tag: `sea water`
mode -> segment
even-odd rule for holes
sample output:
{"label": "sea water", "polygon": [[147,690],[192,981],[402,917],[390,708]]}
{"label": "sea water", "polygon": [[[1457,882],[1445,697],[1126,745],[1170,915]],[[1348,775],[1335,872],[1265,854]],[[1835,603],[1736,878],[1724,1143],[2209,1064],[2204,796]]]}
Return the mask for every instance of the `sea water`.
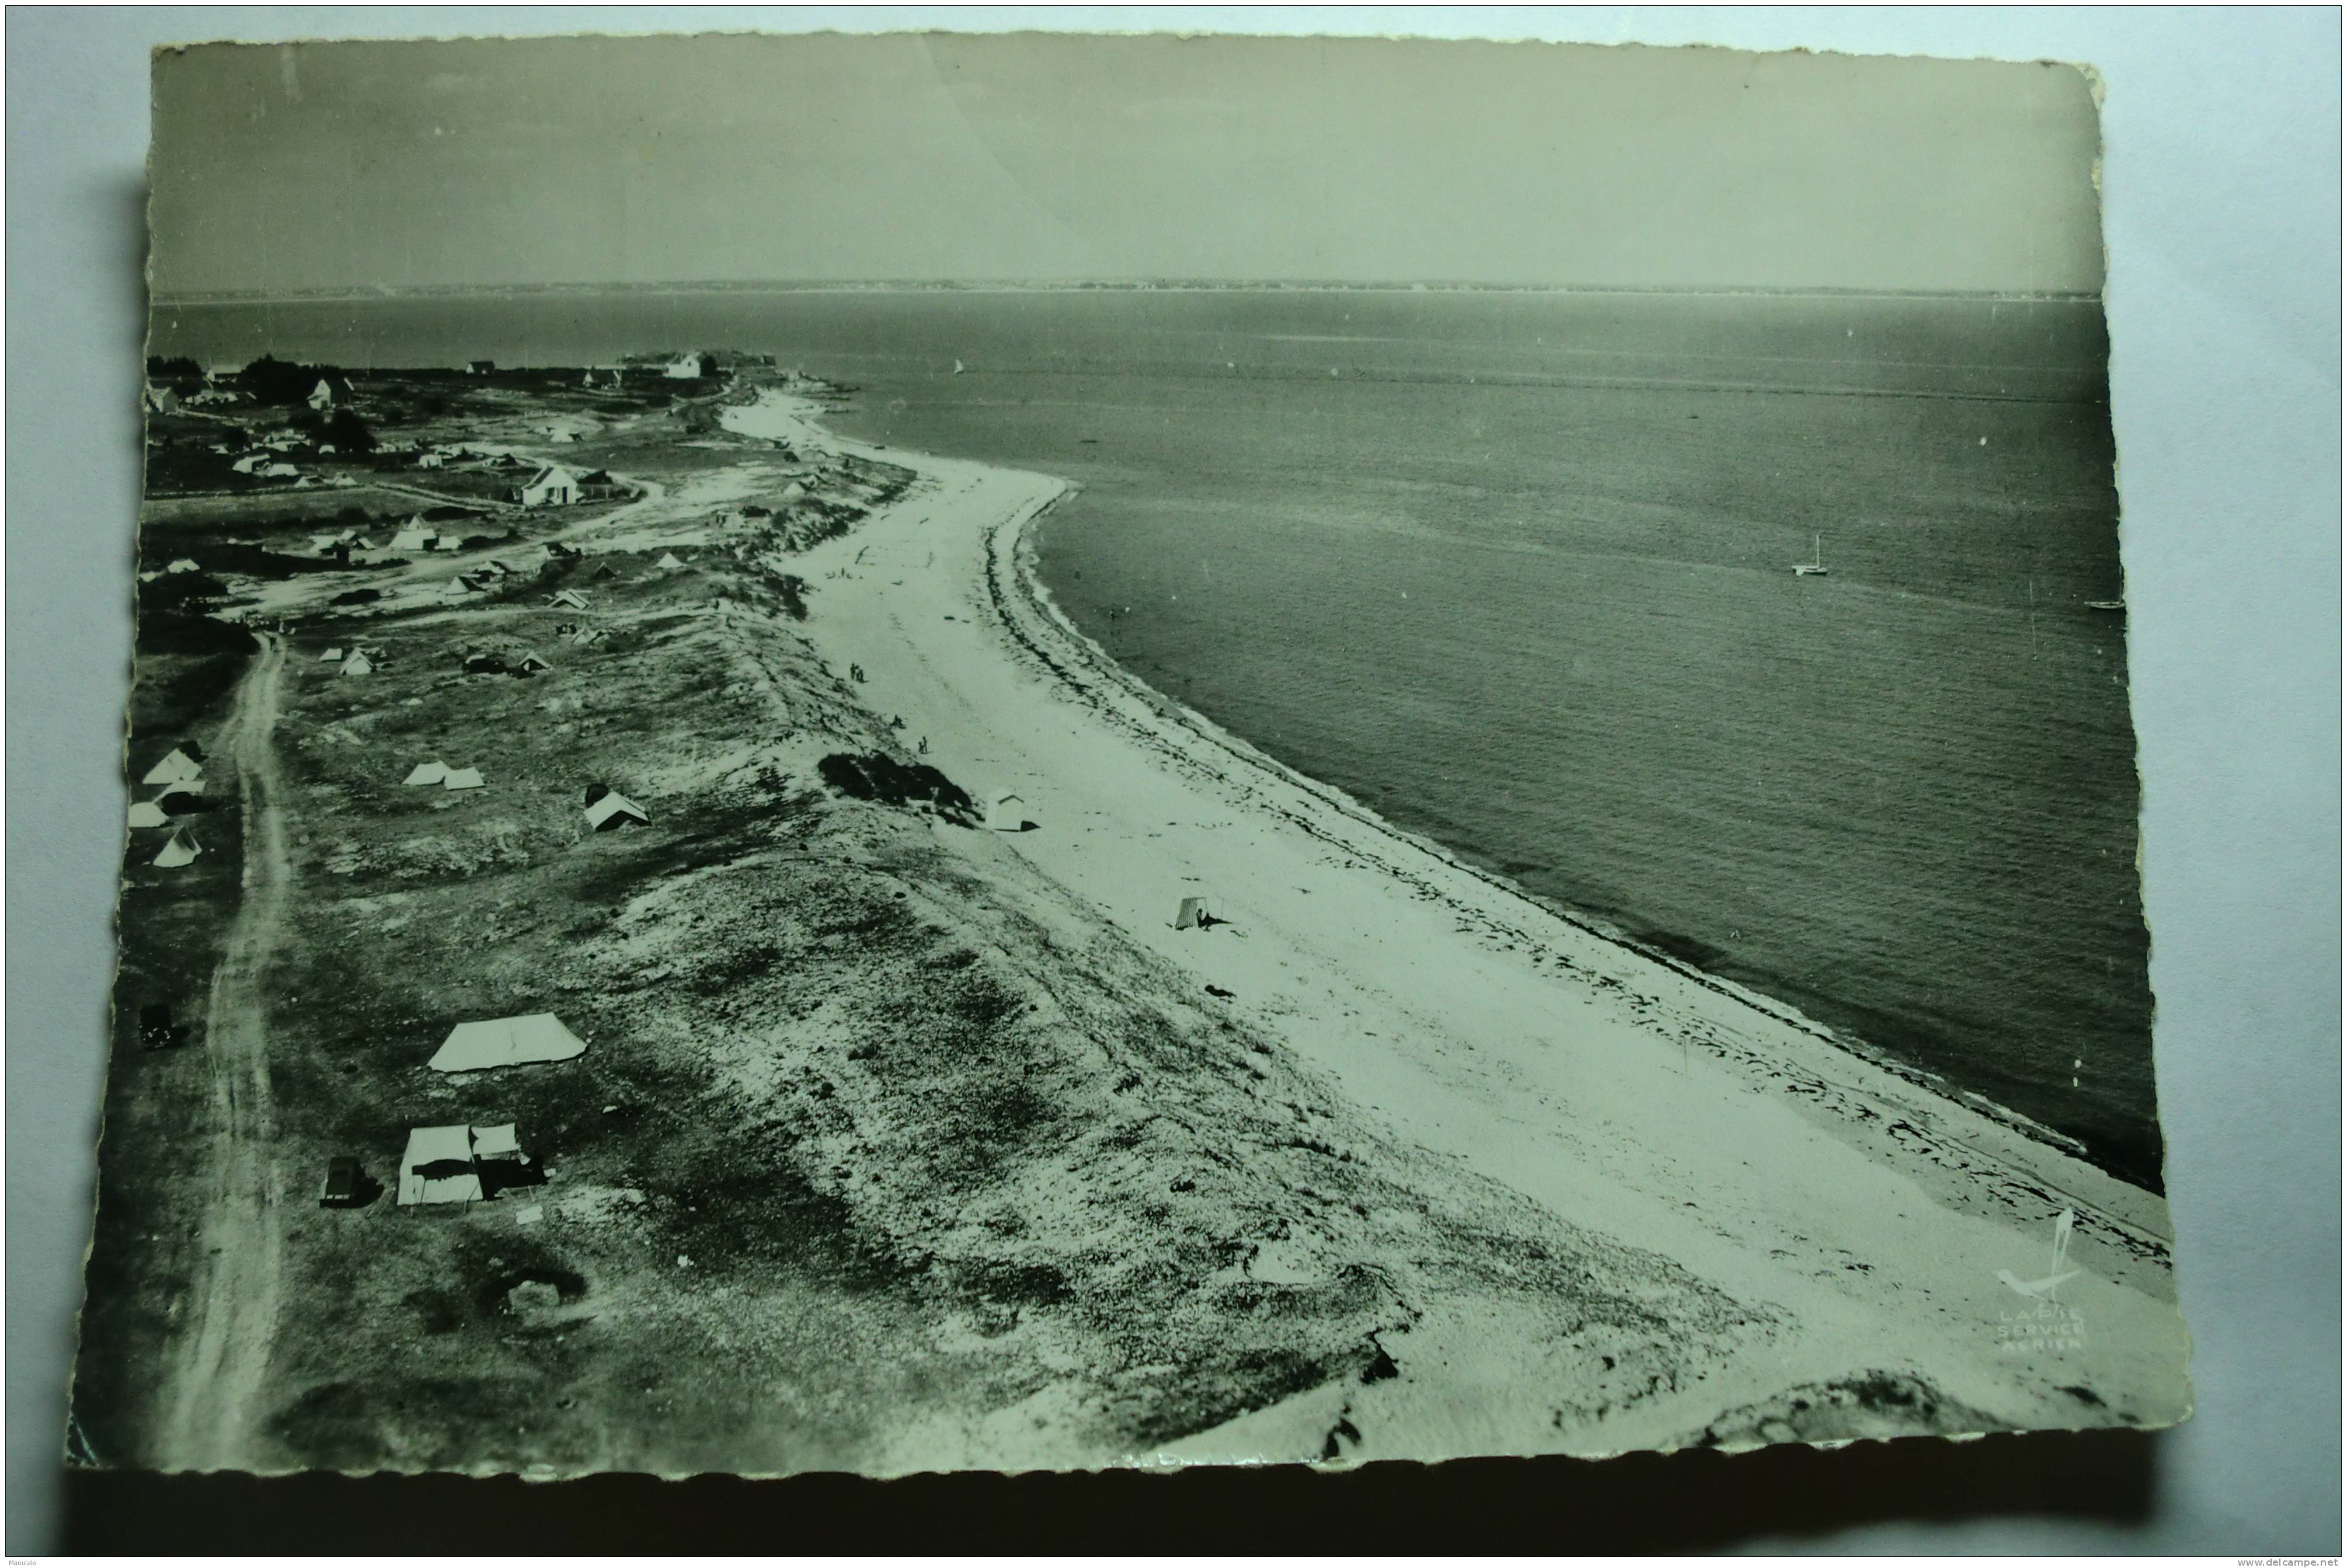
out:
{"label": "sea water", "polygon": [[1430,292],[1426,291],[684,292],[157,307],[155,352],[236,360],[268,351],[351,364],[574,364],[677,346],[739,346],[857,387],[845,427],[872,439],[1061,473],[1082,487],[1041,526],[1040,569],[1069,615],[1131,670],[1284,761],[1488,867],[2086,1142],[2099,1161],[2141,1182],[2158,1179],[2147,958],[2136,859],[2137,797],[2122,615],[2087,606],[2122,597],[2101,308],[2092,301]]}

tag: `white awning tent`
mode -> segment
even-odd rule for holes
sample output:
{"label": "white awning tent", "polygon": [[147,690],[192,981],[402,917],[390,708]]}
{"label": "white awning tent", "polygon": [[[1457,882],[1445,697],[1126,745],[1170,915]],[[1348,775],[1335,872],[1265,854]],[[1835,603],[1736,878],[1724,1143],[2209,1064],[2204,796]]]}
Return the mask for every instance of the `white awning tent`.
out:
{"label": "white awning tent", "polygon": [[142,784],[153,785],[201,781],[202,773],[201,767],[179,749],[175,748],[151,768],[143,777]]}
{"label": "white awning tent", "polygon": [[487,1161],[503,1160],[525,1162],[527,1158],[518,1143],[516,1123],[506,1123],[493,1126],[476,1126],[472,1128],[473,1153],[477,1159]]}
{"label": "white awning tent", "polygon": [[417,764],[403,781],[406,786],[425,786],[443,784],[450,770],[441,762],[432,761]]}
{"label": "white awning tent", "polygon": [[476,789],[485,787],[485,778],[479,769],[446,769],[441,781],[444,788],[451,791]]}
{"label": "white awning tent", "polygon": [[584,809],[591,828],[598,832],[630,825],[649,825],[649,815],[643,808],[616,791],[607,793]]}
{"label": "white awning tent", "polygon": [[1017,832],[1024,830],[1023,798],[1015,793],[1005,791],[994,794],[989,799],[986,821],[987,828],[998,831]]}
{"label": "white awning tent", "polygon": [[133,803],[129,805],[128,815],[128,826],[132,829],[148,829],[164,827],[169,820],[159,805],[152,801]]}
{"label": "white awning tent", "polygon": [[569,1060],[582,1053],[587,1046],[551,1012],[458,1023],[427,1064],[435,1071],[452,1073],[486,1071],[505,1066]]}

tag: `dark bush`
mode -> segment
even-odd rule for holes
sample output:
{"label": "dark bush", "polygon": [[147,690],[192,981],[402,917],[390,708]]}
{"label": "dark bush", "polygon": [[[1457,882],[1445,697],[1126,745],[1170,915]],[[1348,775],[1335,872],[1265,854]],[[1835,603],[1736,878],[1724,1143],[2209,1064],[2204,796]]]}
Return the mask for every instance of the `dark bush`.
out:
{"label": "dark bush", "polygon": [[877,801],[896,807],[920,801],[948,811],[966,813],[973,809],[970,797],[938,770],[927,764],[905,764],[880,753],[859,756],[835,753],[820,761],[817,771],[828,785],[851,798]]}

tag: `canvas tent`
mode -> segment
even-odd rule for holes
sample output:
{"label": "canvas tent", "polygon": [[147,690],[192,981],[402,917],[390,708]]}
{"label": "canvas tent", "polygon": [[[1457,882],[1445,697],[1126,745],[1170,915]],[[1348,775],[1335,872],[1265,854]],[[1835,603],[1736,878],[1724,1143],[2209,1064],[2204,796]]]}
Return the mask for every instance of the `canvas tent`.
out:
{"label": "canvas tent", "polygon": [[479,769],[446,769],[441,781],[445,789],[453,791],[483,788],[485,784],[484,777]]}
{"label": "canvas tent", "polygon": [[438,538],[436,530],[411,523],[395,533],[390,542],[390,548],[395,549],[430,549]]}
{"label": "canvas tent", "polygon": [[403,781],[405,785],[419,786],[443,784],[449,771],[444,763],[432,761],[417,764]]}
{"label": "canvas tent", "polygon": [[600,832],[631,825],[649,825],[649,816],[643,808],[615,791],[606,792],[584,809],[592,831]]}
{"label": "canvas tent", "polygon": [[549,662],[535,652],[526,652],[515,665],[516,670],[525,672],[533,672],[549,671],[552,667]]}
{"label": "canvas tent", "polygon": [[1212,918],[1207,910],[1205,898],[1200,897],[1185,897],[1181,899],[1174,926],[1175,929],[1203,928]]}
{"label": "canvas tent", "polygon": [[472,1129],[465,1125],[412,1128],[401,1164],[397,1200],[399,1205],[477,1201],[485,1196],[473,1154]]}
{"label": "canvas tent", "polygon": [[319,661],[339,661],[343,656],[343,651],[339,646],[328,648],[322,652]]}
{"label": "canvas tent", "polygon": [[344,661],[340,671],[342,676],[359,676],[372,673],[374,666],[363,652],[354,651]]}
{"label": "canvas tent", "polygon": [[164,847],[154,859],[153,864],[159,867],[174,868],[187,865],[195,860],[201,852],[200,847],[190,838],[175,832]]}
{"label": "canvas tent", "polygon": [[202,776],[201,767],[182,750],[175,748],[151,768],[143,777],[142,783],[151,785],[200,781]]}
{"label": "canvas tent", "polygon": [[1017,794],[1008,791],[996,793],[989,798],[986,825],[991,830],[1013,832],[1022,831],[1025,825],[1022,798]]}
{"label": "canvas tent", "polygon": [[153,801],[133,803],[128,809],[128,826],[132,829],[146,829],[158,828],[167,825],[169,820],[161,807]]}
{"label": "canvas tent", "polygon": [[588,598],[578,590],[564,589],[552,596],[551,603],[557,606],[583,610],[589,607]]}
{"label": "canvas tent", "polygon": [[582,1053],[587,1046],[553,1014],[542,1013],[457,1024],[427,1065],[441,1072],[476,1071],[518,1064],[568,1060]]}

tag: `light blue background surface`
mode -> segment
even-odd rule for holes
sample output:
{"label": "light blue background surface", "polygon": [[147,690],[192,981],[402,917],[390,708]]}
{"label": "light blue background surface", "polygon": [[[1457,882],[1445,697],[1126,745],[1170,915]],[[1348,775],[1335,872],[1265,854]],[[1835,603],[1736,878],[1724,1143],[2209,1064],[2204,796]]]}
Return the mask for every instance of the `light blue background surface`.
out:
{"label": "light blue background surface", "polygon": [[57,1445],[91,1198],[121,815],[118,769],[139,453],[133,377],[142,345],[148,47],[205,38],[911,28],[1399,34],[2061,59],[2092,64],[2104,79],[2109,313],[2136,714],[2146,787],[2144,868],[2159,1009],[2157,1045],[2183,1301],[2196,1340],[2197,1418],[2161,1441],[2156,1509],[2140,1527],[1983,1518],[1754,1544],[1790,1550],[2338,1553],[2341,1541],[2341,16],[2336,10],[1229,9],[287,8],[12,10],[7,16],[7,606],[6,1551],[16,1555],[55,1545]]}

